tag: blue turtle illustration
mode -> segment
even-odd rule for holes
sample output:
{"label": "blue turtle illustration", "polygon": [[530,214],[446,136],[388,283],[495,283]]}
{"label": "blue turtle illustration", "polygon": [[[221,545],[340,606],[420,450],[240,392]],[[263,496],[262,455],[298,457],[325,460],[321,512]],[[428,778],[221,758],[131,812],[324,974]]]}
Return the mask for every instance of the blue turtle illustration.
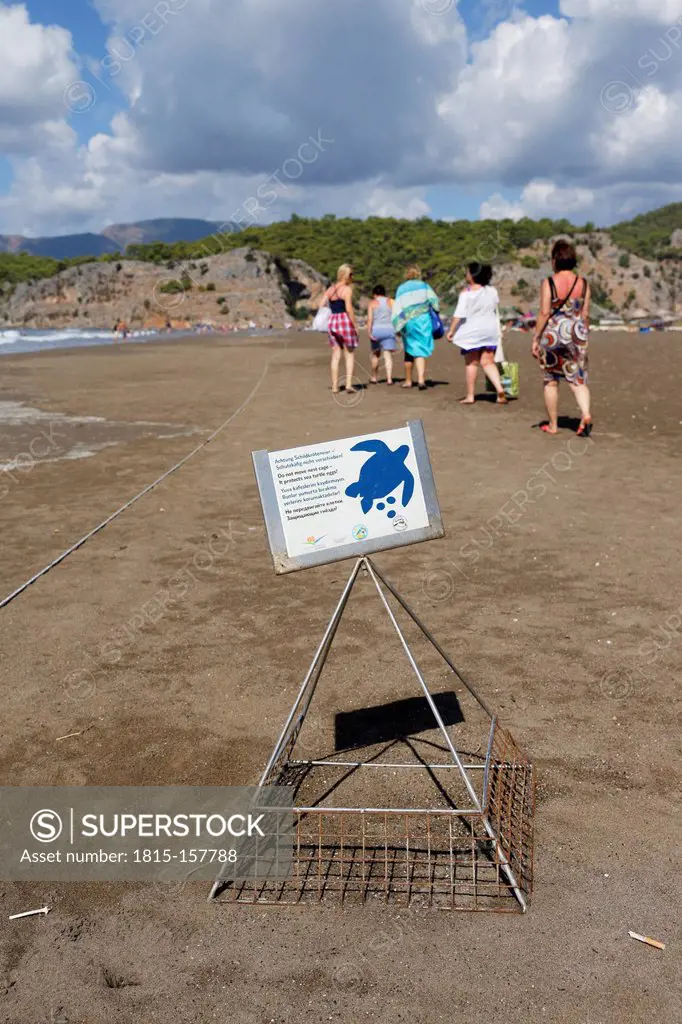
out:
{"label": "blue turtle illustration", "polygon": [[350,485],[345,492],[348,497],[360,497],[362,511],[366,514],[372,509],[374,502],[388,496],[402,483],[402,503],[404,507],[408,505],[414,493],[414,476],[406,466],[405,461],[410,451],[409,446],[403,445],[392,451],[383,441],[376,439],[363,441],[353,446],[352,451],[364,451],[373,453],[361,469],[358,481]]}

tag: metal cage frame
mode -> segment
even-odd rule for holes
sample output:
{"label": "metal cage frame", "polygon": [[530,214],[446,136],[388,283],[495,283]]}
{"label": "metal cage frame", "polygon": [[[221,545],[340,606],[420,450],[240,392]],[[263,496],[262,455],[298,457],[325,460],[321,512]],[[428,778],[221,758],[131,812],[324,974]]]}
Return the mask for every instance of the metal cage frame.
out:
{"label": "metal cage frame", "polygon": [[[331,901],[355,904],[385,904],[443,909],[526,912],[532,890],[535,787],[533,767],[514,740],[391,583],[383,575],[368,556],[357,561],[313,659],[287,721],[260,780],[259,786],[290,785],[294,790],[292,875],[285,881],[259,878],[231,883],[218,876],[208,899],[225,890],[228,899],[238,903],[299,905]],[[446,759],[435,762],[418,757],[413,764],[386,763],[380,760],[294,759],[295,749],[344,610],[361,571],[368,573],[397,634],[445,744]],[[396,600],[490,719],[485,755],[465,761],[453,741],[388,600],[388,594]],[[346,772],[345,779],[359,771],[427,771],[445,797],[447,807],[346,807],[315,803],[298,805],[298,796],[303,783],[332,770]],[[464,807],[450,795],[457,788],[466,796]]]}

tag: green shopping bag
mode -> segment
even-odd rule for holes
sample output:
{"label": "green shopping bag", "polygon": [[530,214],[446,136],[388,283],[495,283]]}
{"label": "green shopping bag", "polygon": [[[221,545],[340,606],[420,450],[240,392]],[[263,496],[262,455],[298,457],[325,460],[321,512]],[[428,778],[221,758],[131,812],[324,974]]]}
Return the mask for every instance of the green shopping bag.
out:
{"label": "green shopping bag", "polygon": [[[498,365],[502,382],[503,388],[507,397],[511,399],[518,399],[520,391],[520,376],[519,363],[504,361]],[[492,383],[486,377],[486,384],[487,390],[494,393],[495,389]]]}
{"label": "green shopping bag", "polygon": [[515,362],[504,362],[502,365],[502,371],[501,375],[503,387],[508,398],[514,399],[518,399],[520,391],[520,372],[519,363]]}

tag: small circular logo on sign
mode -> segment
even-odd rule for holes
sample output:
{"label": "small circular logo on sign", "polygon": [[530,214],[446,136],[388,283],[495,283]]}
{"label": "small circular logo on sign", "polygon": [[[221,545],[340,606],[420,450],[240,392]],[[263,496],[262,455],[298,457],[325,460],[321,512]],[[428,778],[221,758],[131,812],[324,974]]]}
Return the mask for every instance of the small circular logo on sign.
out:
{"label": "small circular logo on sign", "polygon": [[397,516],[393,521],[393,527],[395,531],[400,533],[405,532],[408,528],[408,523],[406,519],[401,516]]}
{"label": "small circular logo on sign", "polygon": [[356,525],[352,531],[352,535],[356,541],[361,541],[367,539],[368,535],[368,530],[366,526],[362,525]]}

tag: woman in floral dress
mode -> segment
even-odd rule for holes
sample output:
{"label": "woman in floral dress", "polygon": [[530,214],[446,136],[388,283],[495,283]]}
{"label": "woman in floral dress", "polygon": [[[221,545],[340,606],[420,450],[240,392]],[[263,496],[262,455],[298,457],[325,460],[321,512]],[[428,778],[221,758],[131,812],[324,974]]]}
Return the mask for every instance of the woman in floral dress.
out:
{"label": "woman in floral dress", "polygon": [[553,435],[558,433],[558,389],[560,380],[569,384],[580,410],[581,419],[577,434],[588,437],[592,430],[591,399],[588,383],[588,349],[591,290],[588,281],[576,274],[577,256],[574,246],[566,241],[557,241],[552,252],[553,276],[543,282],[541,290],[541,308],[532,345],[532,354],[541,364],[543,371],[545,404],[549,422],[541,427],[545,432]]}

